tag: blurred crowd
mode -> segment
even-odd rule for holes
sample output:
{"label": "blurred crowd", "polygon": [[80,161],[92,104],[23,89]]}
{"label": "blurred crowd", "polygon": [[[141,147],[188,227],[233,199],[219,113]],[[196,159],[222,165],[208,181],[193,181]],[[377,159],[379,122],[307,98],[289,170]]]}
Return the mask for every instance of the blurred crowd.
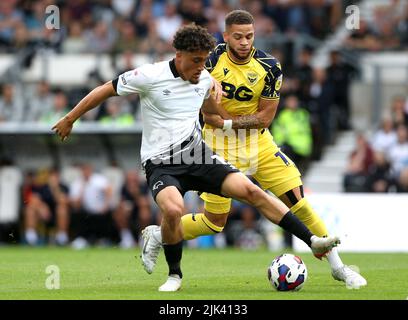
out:
{"label": "blurred crowd", "polygon": [[[350,129],[349,84],[358,71],[343,60],[340,51],[332,51],[328,68],[316,68],[312,66],[314,47],[306,44],[296,51],[291,40],[297,36],[322,39],[333,31],[344,17],[344,10],[348,2],[335,0],[269,0],[265,1],[225,0],[185,0],[156,1],[148,0],[60,1],[38,0],[34,1],[6,0],[0,2],[0,52],[19,52],[23,49],[32,49],[32,54],[27,56],[27,66],[38,48],[47,48],[58,53],[82,54],[87,53],[110,53],[114,57],[121,54],[126,64],[122,71],[115,65],[117,74],[135,67],[131,62],[134,53],[145,53],[156,57],[172,50],[171,44],[174,33],[183,24],[193,22],[206,26],[221,43],[225,13],[237,8],[247,9],[254,15],[256,31],[256,46],[274,55],[282,63],[284,75],[280,113],[272,130],[287,153],[305,168],[309,159],[319,159],[324,146],[334,141],[337,129]],[[85,86],[67,87],[56,87],[44,80],[37,83],[3,83],[0,92],[0,122],[32,122],[51,125],[71,108],[93,87],[111,79],[103,79],[96,69]],[[85,115],[80,121],[94,121],[105,125],[130,126],[141,119],[139,100],[137,94],[126,97],[115,97]],[[57,5],[61,19],[59,29],[47,29],[45,22],[51,13],[45,9],[51,5]],[[269,42],[283,36],[288,42]],[[118,59],[111,59],[114,64]]]}
{"label": "blurred crowd", "polygon": [[372,135],[368,136],[362,133],[357,133],[355,150],[350,155],[343,182],[344,191],[349,192],[408,192],[408,97],[402,96],[397,96],[392,100],[391,111],[390,115],[383,117],[381,125]]}
{"label": "blurred crowd", "polygon": [[[3,204],[2,212],[14,212],[13,217],[0,217],[0,229],[1,241],[24,243],[30,245],[37,245],[51,243],[59,245],[66,245],[71,244],[75,248],[80,249],[90,245],[98,244],[105,245],[117,245],[123,248],[130,248],[140,243],[140,231],[148,225],[160,223],[160,215],[150,195],[145,181],[137,169],[124,171],[115,166],[107,167],[100,171],[94,169],[93,164],[83,163],[62,169],[50,168],[22,171],[8,159],[4,159],[0,165],[0,198],[9,197],[7,203]],[[15,233],[11,239],[8,232]],[[4,184],[8,186],[6,191]]]}
{"label": "blurred crowd", "polygon": [[[136,169],[123,170],[114,165],[97,170],[91,163],[82,163],[61,169],[55,168],[45,168],[23,171],[6,158],[0,160],[0,244],[7,243],[35,246],[47,245],[70,246],[75,249],[82,249],[91,246],[113,246],[127,249],[143,245],[141,232],[147,225],[160,224],[161,220],[160,212],[152,197],[142,173]],[[223,233],[212,236],[206,236],[187,242],[190,247],[215,247],[236,246],[248,249],[253,249],[270,242],[267,237],[271,230],[266,230],[263,226],[260,214],[253,208],[238,202],[234,201],[230,218]],[[204,208],[203,202],[195,192],[188,192],[185,196],[185,213],[194,213],[203,212]]]}
{"label": "blurred crowd", "polygon": [[[50,84],[46,81],[41,81],[33,85],[26,85],[23,87],[17,84],[7,83],[2,85],[0,99],[0,125],[4,122],[28,122],[49,125],[53,124],[64,115],[84,97],[92,88],[80,87],[62,90],[62,88],[51,88]],[[137,121],[141,121],[139,98],[136,94],[126,97],[113,97],[106,101],[98,108],[92,110],[84,115],[79,122],[83,122],[94,121],[101,124],[109,125],[113,124],[122,127],[131,126]]]}
{"label": "blurred crowd", "polygon": [[[144,53],[161,53],[172,51],[171,44],[174,33],[183,24],[193,22],[207,27],[220,42],[224,28],[224,17],[227,12],[238,8],[245,9],[252,13],[256,22],[256,31],[258,38],[282,36],[291,37],[297,34],[309,35],[317,39],[323,39],[332,32],[344,18],[347,5],[356,4],[360,1],[317,0],[100,0],[2,0],[0,4],[0,52],[15,52],[31,46],[44,46],[61,53],[120,53],[128,50]],[[372,21],[360,20],[360,27],[351,33],[345,44],[352,49],[373,51],[402,49],[407,47],[408,9],[406,1],[390,0],[389,2],[375,8]],[[45,9],[51,5],[57,5],[60,15],[60,29],[51,29],[46,27],[45,21],[55,11]]]}
{"label": "blurred crowd", "polygon": [[[344,15],[344,6],[347,2],[335,0],[329,1],[321,0],[165,0],[51,0],[3,0],[0,5],[0,39],[3,51],[14,52],[27,46],[41,44],[63,53],[115,53],[129,50],[147,53],[171,51],[171,41],[176,30],[183,24],[193,22],[208,27],[218,40],[222,40],[221,34],[224,29],[224,17],[227,12],[239,8],[248,10],[253,14],[256,21],[256,31],[259,37],[270,36],[279,33],[290,35],[298,33],[309,34],[316,38],[322,39],[334,29]],[[47,29],[44,22],[52,12],[44,10],[50,5],[55,5],[59,8],[61,20],[59,30]]]}
{"label": "blurred crowd", "polygon": [[408,5],[407,1],[401,0],[391,0],[381,5],[375,7],[371,20],[360,19],[360,23],[359,28],[353,31],[347,38],[345,42],[345,47],[353,51],[373,52],[399,50],[406,50],[408,46]]}
{"label": "blurred crowd", "polygon": [[[284,64],[284,81],[281,90],[281,100],[279,109],[275,120],[270,128],[274,135],[278,144],[282,146],[285,152],[297,162],[307,164],[310,159],[320,159],[324,145],[334,143],[337,131],[350,129],[350,114],[349,91],[351,82],[358,72],[354,67],[343,60],[339,51],[331,51],[329,67],[323,68],[313,68],[312,61],[313,50],[309,47],[304,47],[291,67]],[[52,88],[51,84],[46,81],[41,81],[35,84],[22,86],[18,84],[8,83],[2,85],[0,99],[0,123],[15,122],[36,123],[51,126],[63,115],[67,113],[76,103],[92,89],[91,87],[59,88]],[[114,97],[109,99],[98,108],[92,110],[84,115],[79,122],[90,122],[110,126],[128,127],[141,120],[140,100],[137,94],[124,97]],[[284,57],[276,55],[284,63]]]}

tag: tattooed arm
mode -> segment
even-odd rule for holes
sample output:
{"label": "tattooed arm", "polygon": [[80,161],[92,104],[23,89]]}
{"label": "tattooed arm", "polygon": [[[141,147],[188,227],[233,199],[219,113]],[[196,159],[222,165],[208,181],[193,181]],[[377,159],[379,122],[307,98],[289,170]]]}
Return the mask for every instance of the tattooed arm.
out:
{"label": "tattooed arm", "polygon": [[261,99],[259,100],[258,111],[256,113],[249,115],[234,116],[232,119],[232,129],[238,129],[245,128],[243,129],[262,128],[268,128],[275,116],[277,108],[279,103],[279,99],[275,100]]}

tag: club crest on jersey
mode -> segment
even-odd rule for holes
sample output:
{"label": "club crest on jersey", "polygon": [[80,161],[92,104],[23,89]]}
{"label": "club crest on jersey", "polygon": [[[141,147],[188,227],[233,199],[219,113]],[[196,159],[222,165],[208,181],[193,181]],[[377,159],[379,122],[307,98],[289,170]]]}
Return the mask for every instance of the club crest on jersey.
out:
{"label": "club crest on jersey", "polygon": [[160,186],[164,185],[163,181],[160,180],[158,181],[154,184],[152,189],[155,190],[159,188]]}
{"label": "club crest on jersey", "polygon": [[194,89],[200,97],[204,95],[204,89],[199,87]]}
{"label": "club crest on jersey", "polygon": [[249,80],[250,84],[252,84],[256,83],[256,82],[258,78],[258,74],[255,72],[248,72],[247,75],[247,79]]}

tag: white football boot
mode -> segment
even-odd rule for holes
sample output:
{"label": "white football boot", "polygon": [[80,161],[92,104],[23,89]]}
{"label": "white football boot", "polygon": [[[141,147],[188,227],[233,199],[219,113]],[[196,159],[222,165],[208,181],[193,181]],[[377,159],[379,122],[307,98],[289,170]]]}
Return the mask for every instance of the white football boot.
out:
{"label": "white football boot", "polygon": [[154,268],[156,265],[159,253],[162,246],[161,227],[156,225],[152,225],[145,228],[142,232],[142,236],[144,242],[141,255],[142,263],[147,273],[150,274],[152,273]]}
{"label": "white football boot", "polygon": [[315,257],[321,260],[330,250],[340,244],[340,240],[339,237],[335,236],[322,237],[322,238],[316,236],[312,236],[311,239],[311,248],[313,253]]}
{"label": "white football boot", "polygon": [[173,292],[177,291],[181,288],[182,280],[179,275],[175,274],[171,274],[163,285],[159,287],[158,291],[165,292]]}
{"label": "white football boot", "polygon": [[363,277],[357,272],[353,270],[348,266],[344,265],[336,270],[332,270],[332,275],[335,280],[341,281],[345,282],[347,288],[352,289],[358,289],[363,286],[367,286],[367,282],[365,278]]}

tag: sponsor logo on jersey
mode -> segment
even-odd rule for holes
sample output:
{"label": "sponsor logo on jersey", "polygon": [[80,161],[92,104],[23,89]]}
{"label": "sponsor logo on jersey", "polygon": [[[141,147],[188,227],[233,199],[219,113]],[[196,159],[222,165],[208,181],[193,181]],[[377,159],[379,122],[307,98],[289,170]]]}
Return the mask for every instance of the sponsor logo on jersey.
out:
{"label": "sponsor logo on jersey", "polygon": [[162,91],[163,93],[163,95],[168,96],[170,95],[171,91],[167,89],[166,89]]}
{"label": "sponsor logo on jersey", "polygon": [[228,75],[227,74],[230,70],[227,68],[223,68],[224,76]]}

